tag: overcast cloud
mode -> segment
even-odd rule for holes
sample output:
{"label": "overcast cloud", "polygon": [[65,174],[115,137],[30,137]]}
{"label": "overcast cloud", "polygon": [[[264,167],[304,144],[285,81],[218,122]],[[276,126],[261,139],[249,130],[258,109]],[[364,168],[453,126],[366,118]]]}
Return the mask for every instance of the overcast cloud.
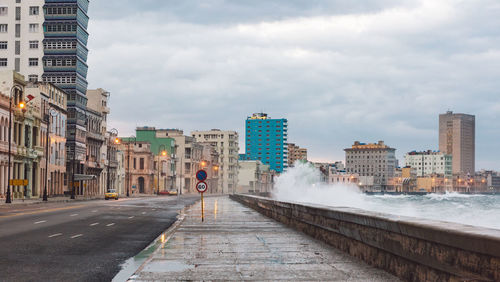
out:
{"label": "overcast cloud", "polygon": [[93,0],[90,5],[89,80],[90,88],[102,87],[112,92],[110,125],[120,130],[120,135],[131,135],[136,126],[148,125],[160,128],[182,128],[187,135],[192,131],[216,128],[239,131],[240,147],[244,152],[244,120],[253,113],[263,111],[275,118],[286,117],[289,121],[289,141],[308,148],[311,160],[344,160],[344,150],[355,141],[374,142],[381,140],[396,148],[401,163],[404,152],[416,150],[438,149],[438,115],[448,110],[476,115],[476,168],[500,169],[500,123],[500,3],[496,1],[375,1],[247,0],[237,1]]}

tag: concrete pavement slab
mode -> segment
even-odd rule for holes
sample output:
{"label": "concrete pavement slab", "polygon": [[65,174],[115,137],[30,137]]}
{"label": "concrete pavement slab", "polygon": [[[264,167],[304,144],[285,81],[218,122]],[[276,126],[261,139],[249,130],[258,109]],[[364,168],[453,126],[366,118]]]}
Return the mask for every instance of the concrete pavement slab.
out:
{"label": "concrete pavement slab", "polygon": [[399,281],[397,278],[381,270],[376,269],[325,244],[266,217],[226,197],[205,198],[205,220],[201,221],[201,207],[200,202],[187,210],[184,220],[170,237],[165,241],[145,264],[129,280],[138,281],[207,280],[290,280],[343,281]]}

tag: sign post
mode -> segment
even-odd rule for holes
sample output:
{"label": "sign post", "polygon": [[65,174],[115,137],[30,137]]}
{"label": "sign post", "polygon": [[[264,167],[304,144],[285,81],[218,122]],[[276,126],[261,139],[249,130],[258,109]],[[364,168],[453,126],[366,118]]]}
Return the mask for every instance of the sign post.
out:
{"label": "sign post", "polygon": [[204,204],[203,193],[207,190],[208,186],[204,181],[206,180],[208,175],[206,171],[204,170],[200,170],[196,172],[196,177],[199,182],[197,183],[196,188],[201,195],[201,205],[202,223],[204,220]]}

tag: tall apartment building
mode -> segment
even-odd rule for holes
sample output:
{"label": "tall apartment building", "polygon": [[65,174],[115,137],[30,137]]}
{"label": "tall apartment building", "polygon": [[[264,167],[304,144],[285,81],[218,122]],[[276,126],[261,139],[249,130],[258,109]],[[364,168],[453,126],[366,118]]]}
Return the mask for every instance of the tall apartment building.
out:
{"label": "tall apartment building", "polygon": [[452,155],[452,169],[454,174],[467,174],[474,175],[475,171],[475,116],[466,114],[454,113],[452,111],[448,111],[447,113],[439,115],[439,150],[446,154]]}
{"label": "tall apartment building", "polygon": [[382,140],[377,143],[360,143],[359,141],[355,141],[351,148],[343,149],[346,153],[346,172],[357,174],[362,177],[365,176],[373,176],[373,188],[377,190],[379,189],[384,190],[387,188],[388,180],[394,176],[394,172],[397,165],[395,154],[396,149],[386,146]]}
{"label": "tall apartment building", "polygon": [[76,166],[79,173],[83,173],[83,163],[85,158],[86,148],[85,142],[86,98],[87,83],[86,79],[88,67],[86,63],[88,53],[87,44],[88,36],[87,29],[89,19],[87,15],[89,0],[7,0],[0,3],[0,70],[16,70],[22,74],[31,81],[40,80],[54,84],[68,94],[67,110],[68,114],[68,122],[67,149],[70,156],[76,148],[75,159],[80,161]]}
{"label": "tall apartment building", "polygon": [[270,165],[270,169],[280,173],[287,169],[288,165],[288,151],[287,146],[288,134],[287,130],[288,124],[287,119],[271,119],[266,113],[256,113],[247,118],[245,127],[246,137],[246,159],[251,160],[259,160],[265,164]]}
{"label": "tall apartment building", "polygon": [[405,165],[415,169],[417,176],[439,175],[448,176],[452,176],[452,156],[440,152],[430,151],[418,152],[415,151],[405,154]]}
{"label": "tall apartment building", "polygon": [[222,131],[218,129],[214,129],[207,131],[194,131],[190,133],[196,140],[198,142],[207,142],[215,146],[219,155],[219,190],[223,193],[232,193],[238,184],[238,162],[239,156],[238,154],[239,150],[238,133],[235,131]]}
{"label": "tall apartment building", "polygon": [[289,143],[287,144],[288,152],[288,165],[289,167],[293,167],[295,162],[298,160],[303,160],[307,161],[307,150],[308,149],[297,146],[293,143]]}
{"label": "tall apartment building", "polygon": [[44,55],[43,43],[44,37],[43,25],[45,20],[43,10],[45,0],[18,1],[20,0],[7,0],[0,3],[0,70],[14,70],[22,74],[30,81],[36,81],[41,80],[43,73],[43,66],[42,59]]}

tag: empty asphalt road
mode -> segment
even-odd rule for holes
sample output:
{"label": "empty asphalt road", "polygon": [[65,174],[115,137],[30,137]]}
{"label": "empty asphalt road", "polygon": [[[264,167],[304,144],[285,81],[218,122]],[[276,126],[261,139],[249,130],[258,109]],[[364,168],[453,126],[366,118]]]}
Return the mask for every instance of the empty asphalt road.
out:
{"label": "empty asphalt road", "polygon": [[124,261],[140,252],[175,221],[179,210],[185,206],[193,204],[200,197],[196,196],[182,196],[179,201],[174,197],[155,197],[123,199],[106,201],[102,200],[67,203],[48,203],[24,206],[18,205],[0,207],[0,281],[111,281]]}

